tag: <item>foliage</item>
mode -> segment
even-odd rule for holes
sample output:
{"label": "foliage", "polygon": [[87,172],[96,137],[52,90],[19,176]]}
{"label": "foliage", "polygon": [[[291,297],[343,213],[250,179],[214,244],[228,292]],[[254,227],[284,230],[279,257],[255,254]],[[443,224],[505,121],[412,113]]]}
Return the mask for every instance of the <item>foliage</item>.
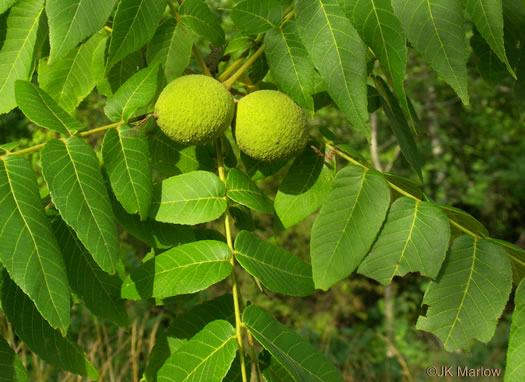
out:
{"label": "foliage", "polygon": [[[54,367],[96,380],[107,371],[96,369],[75,339],[71,312],[84,305],[94,316],[127,327],[129,308],[145,299],[152,313],[213,288],[230,290],[231,294],[194,304],[175,319],[153,349],[143,376],[145,380],[193,380],[262,381],[341,381],[340,365],[263,309],[270,301],[260,294],[246,302],[246,280],[251,277],[262,292],[316,298],[315,291],[341,288],[355,271],[388,286],[395,277],[417,272],[428,279],[422,302],[428,310],[412,305],[418,329],[435,334],[448,351],[469,350],[474,340],[486,343],[493,337],[514,285],[521,283],[516,292],[509,341],[506,381],[519,381],[523,373],[521,352],[525,250],[492,236],[483,224],[466,211],[445,204],[434,188],[418,184],[439,167],[423,162],[428,147],[443,150],[439,132],[418,115],[424,96],[411,97],[412,82],[403,79],[420,69],[408,62],[419,55],[450,87],[437,96],[432,88],[427,96],[449,98],[478,125],[479,107],[467,86],[483,77],[488,83],[502,83],[512,92],[510,113],[521,123],[524,86],[523,30],[525,19],[523,4],[516,1],[402,0],[246,0],[222,4],[200,0],[168,1],[149,0],[22,0],[0,2],[0,113],[20,114],[50,132],[33,134],[30,147],[19,149],[10,137],[0,148],[0,302],[5,319],[28,349]],[[234,128],[212,142],[186,147],[165,137],[155,123],[154,105],[163,87],[177,77],[197,72],[217,78],[238,100],[258,89],[280,89],[311,115],[324,115],[328,104],[342,112],[353,131],[311,124],[311,142],[293,161],[259,162],[238,151]],[[380,161],[363,159],[359,142],[377,143],[375,123],[369,116],[377,110],[393,130],[380,138],[392,138],[405,160],[397,175],[383,170]],[[28,378],[9,337],[0,338],[0,374],[18,382]],[[297,257],[278,240],[307,220],[312,222],[309,234],[310,256]],[[495,150],[494,163],[479,161],[468,165],[496,170],[509,152],[516,157],[524,146],[503,147],[510,138],[496,134],[483,138],[487,148]],[[452,166],[471,149],[461,135],[448,135],[451,146],[458,142],[465,151],[445,158],[445,166]],[[87,112],[98,116],[100,124],[87,126],[80,105],[88,96],[98,101]],[[146,257],[125,256],[125,237],[135,237]],[[456,201],[476,205],[475,190]],[[510,184],[522,170],[518,165],[502,183]],[[503,106],[496,104],[489,118],[500,119]],[[470,52],[480,73],[471,75]]]}

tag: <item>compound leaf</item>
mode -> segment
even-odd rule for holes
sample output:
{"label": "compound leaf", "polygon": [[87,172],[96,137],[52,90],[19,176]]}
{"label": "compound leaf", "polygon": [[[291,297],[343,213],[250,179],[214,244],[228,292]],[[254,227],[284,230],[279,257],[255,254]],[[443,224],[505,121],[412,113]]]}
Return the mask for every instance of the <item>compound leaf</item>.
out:
{"label": "compound leaf", "polygon": [[259,189],[255,183],[245,174],[241,171],[233,168],[230,169],[226,180],[227,194],[228,198],[238,203],[246,206],[252,209],[268,213],[273,215],[273,204],[263,191]]}
{"label": "compound leaf", "polygon": [[11,155],[0,159],[0,215],[2,219],[0,226],[0,259],[12,279],[35,304],[42,317],[54,328],[58,328],[65,334],[70,322],[70,295],[65,265],[58,245],[42,205],[35,176],[30,164],[27,160],[18,156]]}
{"label": "compound leaf", "polygon": [[321,209],[312,227],[311,242],[311,254],[314,280],[316,288],[326,290],[335,283],[352,273],[368,252],[380,229],[385,217],[390,201],[390,191],[387,183],[383,176],[376,171],[351,165],[344,168],[337,173],[332,189]]}
{"label": "compound leaf", "polygon": [[163,298],[200,291],[226,278],[232,272],[231,259],[231,251],[225,243],[212,240],[204,240],[179,246],[166,251],[148,261],[133,271],[125,280],[122,286],[122,297],[135,300],[144,299],[153,297]]}
{"label": "compound leaf", "polygon": [[254,234],[247,231],[241,231],[238,235],[235,241],[235,249],[236,253],[235,257],[239,264],[248,271],[251,275],[260,280],[263,285],[270,290],[279,293],[297,296],[306,296],[315,293],[315,290],[312,278],[312,270],[311,266],[289,252],[256,237]]}
{"label": "compound leaf", "polygon": [[343,378],[334,366],[317,350],[296,333],[278,322],[269,314],[261,308],[254,305],[250,305],[244,309],[243,316],[243,321],[250,332],[261,345],[272,354],[297,381],[306,382],[314,381],[319,382],[342,382]]}
{"label": "compound leaf", "polygon": [[94,261],[105,271],[114,274],[119,260],[119,241],[110,202],[102,175],[99,166],[98,158],[90,146],[82,138],[73,137],[63,140],[52,140],[47,143],[41,153],[44,178],[48,186],[53,202],[68,225],[72,227],[79,239],[93,257]]}
{"label": "compound leaf", "polygon": [[501,315],[506,304],[512,287],[512,273],[510,261],[503,248],[490,241],[464,235],[455,239],[439,276],[435,282],[431,282],[423,298],[423,304],[430,305],[425,316],[420,316],[416,324],[417,329],[433,333],[441,339],[446,350],[451,351],[458,349],[469,349],[472,339],[476,338],[485,343],[491,339],[494,333],[498,319]]}
{"label": "compound leaf", "polygon": [[213,43],[216,47],[223,45],[225,40],[225,34],[219,22],[206,3],[202,0],[185,0],[180,7],[180,21],[198,34],[204,37]]}

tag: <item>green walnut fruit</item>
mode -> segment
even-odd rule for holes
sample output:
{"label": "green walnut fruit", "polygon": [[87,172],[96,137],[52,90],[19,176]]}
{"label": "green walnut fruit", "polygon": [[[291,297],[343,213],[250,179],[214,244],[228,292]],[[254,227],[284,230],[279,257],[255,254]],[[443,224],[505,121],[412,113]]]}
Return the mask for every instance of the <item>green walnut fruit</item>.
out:
{"label": "green walnut fruit", "polygon": [[202,75],[187,75],[176,79],[168,84],[161,93],[155,105],[155,114],[157,118],[157,123],[164,134],[176,142],[188,145],[202,144],[219,136],[230,126],[234,113],[234,103],[233,98],[227,89],[218,81],[208,76]]}
{"label": "green walnut fruit", "polygon": [[306,118],[302,109],[289,97],[283,93],[273,90],[260,90],[247,95],[238,102],[235,126],[235,138],[240,150],[254,159],[267,162],[282,160],[295,156],[304,150],[308,137],[308,132],[306,128]]}

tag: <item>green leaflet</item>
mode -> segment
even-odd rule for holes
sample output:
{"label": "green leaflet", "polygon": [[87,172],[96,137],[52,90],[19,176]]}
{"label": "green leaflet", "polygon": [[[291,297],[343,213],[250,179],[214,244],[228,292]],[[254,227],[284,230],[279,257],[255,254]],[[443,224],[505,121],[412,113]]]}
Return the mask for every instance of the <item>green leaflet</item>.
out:
{"label": "green leaflet", "polygon": [[119,241],[110,202],[102,175],[99,166],[99,161],[91,147],[83,139],[76,137],[72,137],[64,140],[54,140],[48,141],[41,153],[43,173],[45,181],[48,185],[52,200],[67,224],[72,227],[79,239],[93,257],[95,261],[104,271],[113,274],[119,261]]}
{"label": "green leaflet", "polygon": [[39,28],[41,16],[44,10],[44,0],[18,0],[9,13],[7,19],[7,32],[0,51],[0,100],[0,114],[6,113],[16,106],[14,84],[17,79],[29,80],[33,70],[33,56]]}
{"label": "green leaflet", "polygon": [[170,381],[174,382],[185,381],[194,381],[221,382],[226,375],[234,359],[237,348],[237,343],[235,337],[235,330],[229,322],[222,320],[217,320],[209,323],[198,333],[185,344],[180,347],[164,364],[159,370],[157,374],[157,382]]}
{"label": "green leaflet", "polygon": [[525,378],[525,354],[523,351],[523,347],[525,343],[525,281],[522,281],[516,290],[514,304],[515,305],[512,320],[506,364],[505,375],[504,382],[522,382]]}
{"label": "green leaflet", "polygon": [[1,335],[0,338],[0,374],[3,381],[14,382],[27,382],[28,380],[26,371],[20,360],[17,356],[15,352],[11,349],[9,345]]}
{"label": "green leaflet", "polygon": [[525,279],[525,250],[505,241],[497,239],[488,239],[495,243],[502,246],[511,260],[512,264],[513,276],[513,281],[517,286],[524,277]]}
{"label": "green leaflet", "polygon": [[144,136],[137,129],[133,129],[128,126],[120,126],[119,128],[108,130],[105,135],[102,147],[102,153],[106,170],[108,174],[113,191],[116,197],[128,213],[133,214],[138,213],[142,219],[146,219],[152,196],[152,173],[149,161],[149,152],[147,142]]}
{"label": "green leaflet", "polygon": [[102,28],[108,19],[116,4],[117,0],[47,0],[46,7],[46,12],[48,17],[50,40],[50,53],[49,62],[52,64],[58,59],[64,56],[78,44],[83,40]]}
{"label": "green leaflet", "polygon": [[417,329],[432,332],[441,339],[446,350],[451,351],[458,349],[469,349],[474,338],[486,343],[492,338],[498,320],[501,315],[506,304],[511,290],[512,278],[510,260],[501,247],[487,240],[479,239],[464,235],[455,239],[437,280],[430,284],[424,296],[423,303],[429,306],[426,316],[420,316],[416,325]]}
{"label": "green leaflet", "polygon": [[343,378],[334,366],[317,350],[296,333],[278,322],[274,318],[261,308],[254,305],[250,305],[244,309],[243,316],[243,321],[250,332],[263,347],[270,352],[273,357],[278,360],[290,374],[294,377],[296,381],[307,382],[313,381],[320,382],[342,382]]}
{"label": "green leaflet", "polygon": [[368,118],[366,89],[367,73],[365,56],[367,48],[350,22],[345,16],[344,11],[337,0],[297,0],[295,4],[297,26],[302,41],[327,87],[328,93],[355,128],[360,129],[369,139],[370,135],[370,129],[366,122]]}
{"label": "green leaflet", "polygon": [[181,22],[198,34],[204,37],[214,44],[216,47],[223,45],[225,41],[225,34],[219,22],[204,0],[185,0],[179,8]]}
{"label": "green leaflet", "polygon": [[36,85],[27,81],[17,80],[15,83],[15,94],[18,106],[23,112],[26,117],[33,122],[45,128],[55,131],[64,135],[71,135],[82,129],[82,124],[71,116],[64,110],[43,90]]}
{"label": "green leaflet", "polygon": [[226,189],[224,184],[215,174],[205,171],[195,171],[169,178],[154,186],[152,203],[149,216],[158,221],[170,223],[193,225],[214,220],[221,216],[226,209],[227,204],[226,197]]}
{"label": "green leaflet", "polygon": [[244,0],[235,5],[232,10],[231,15],[233,21],[239,29],[249,34],[254,35],[265,32],[274,27],[278,26],[281,20],[282,14],[281,5],[279,0]]}
{"label": "green leaflet", "polygon": [[59,369],[66,370],[79,375],[87,376],[92,380],[98,379],[98,372],[90,362],[86,359],[85,355],[79,347],[71,340],[62,336],[58,330],[54,330],[48,323],[39,313],[27,296],[15,284],[8,276],[6,272],[0,272],[1,284],[0,297],[2,301],[2,306],[9,321],[13,326],[17,335],[31,351],[47,362]]}
{"label": "green leaflet", "polygon": [[236,202],[252,209],[268,213],[269,214],[273,214],[273,204],[263,191],[259,189],[255,183],[245,174],[239,170],[233,168],[230,169],[226,180],[227,194],[228,198]]}
{"label": "green leaflet", "polygon": [[383,176],[375,170],[364,169],[357,166],[349,165],[338,172],[331,191],[322,207],[312,227],[311,240],[311,252],[313,275],[316,288],[326,290],[334,284],[353,272],[368,252],[384,220],[390,201],[390,190]]}
{"label": "green leaflet", "polygon": [[0,0],[0,14],[4,13],[6,11],[11,7],[14,5],[17,0]]}
{"label": "green leaflet", "polygon": [[311,266],[289,252],[283,249],[266,242],[258,238],[253,234],[247,231],[241,231],[238,235],[235,241],[235,257],[239,264],[262,283],[267,288],[272,291],[284,294],[298,296],[304,296],[314,294],[315,290],[312,278],[312,271]]}
{"label": "green leaflet", "polygon": [[291,227],[309,216],[316,211],[319,206],[321,206],[326,199],[330,191],[335,174],[335,160],[327,160],[325,156],[319,155],[312,147],[307,147],[294,161],[285,177],[280,185],[276,195],[274,204],[276,213],[285,228]]}
{"label": "green leaflet", "polygon": [[0,226],[0,260],[14,281],[31,299],[42,316],[53,328],[57,328],[66,334],[70,321],[70,295],[65,265],[59,247],[51,229],[50,223],[44,211],[34,173],[28,161],[18,156],[11,155],[0,159],[0,215],[2,219]]}
{"label": "green leaflet", "polygon": [[459,1],[455,0],[414,0],[410,1],[402,0],[392,0],[392,7],[403,28],[408,39],[437,73],[454,89],[465,105],[469,104],[469,98],[467,89],[466,52],[463,10]]}
{"label": "green leaflet", "polygon": [[145,263],[133,271],[125,280],[122,286],[122,297],[135,300],[150,298],[163,298],[200,291],[226,278],[232,271],[231,261],[231,251],[225,243],[212,240],[203,240],[182,245],[164,252]]}
{"label": "green leaflet", "polygon": [[436,206],[429,202],[424,202],[405,197],[401,197],[394,202],[390,208],[386,221],[379,235],[370,252],[359,267],[358,272],[366,276],[374,279],[385,285],[389,285],[395,275],[402,276],[409,272],[418,272],[422,275],[434,279],[437,275],[445,258],[449,243],[450,235],[450,228],[447,216]]}

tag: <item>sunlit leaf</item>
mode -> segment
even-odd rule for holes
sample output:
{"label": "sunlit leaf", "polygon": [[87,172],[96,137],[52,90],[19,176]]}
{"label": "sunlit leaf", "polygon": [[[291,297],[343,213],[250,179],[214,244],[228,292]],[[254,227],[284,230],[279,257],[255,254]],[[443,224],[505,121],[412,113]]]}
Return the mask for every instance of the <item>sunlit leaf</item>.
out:
{"label": "sunlit leaf", "polygon": [[4,13],[7,10],[15,4],[18,0],[0,0],[0,14]]}
{"label": "sunlit leaf", "polygon": [[239,264],[262,283],[265,287],[272,291],[284,294],[298,296],[304,296],[313,294],[315,290],[312,278],[312,270],[311,266],[289,252],[283,249],[258,238],[253,234],[247,231],[241,231],[238,235],[235,241],[235,249],[236,253],[235,257]]}
{"label": "sunlit leaf", "polygon": [[343,378],[337,370],[322,354],[295,332],[287,328],[276,320],[259,306],[251,305],[244,309],[243,316],[243,321],[246,326],[255,339],[279,361],[284,367],[297,381],[306,382],[312,381],[323,382],[342,382]]}
{"label": "sunlit leaf", "polygon": [[168,250],[148,261],[133,271],[125,280],[122,286],[122,297],[135,300],[154,297],[163,298],[200,291],[226,278],[232,272],[231,260],[231,251],[225,243],[218,241],[206,240],[185,244]]}
{"label": "sunlit leaf", "polygon": [[185,0],[179,9],[181,22],[198,34],[204,37],[210,41],[216,46],[220,46],[224,44],[225,38],[225,34],[216,16],[212,12],[204,0]]}
{"label": "sunlit leaf", "polygon": [[273,27],[277,27],[281,20],[282,14],[281,5],[279,0],[243,0],[233,7],[231,14],[232,19],[238,28],[247,33],[253,35],[267,31]]}
{"label": "sunlit leaf", "polygon": [[41,153],[44,178],[48,186],[53,202],[68,225],[72,227],[79,239],[90,253],[97,264],[105,271],[109,273],[115,273],[116,265],[119,260],[119,243],[110,202],[100,170],[98,158],[90,146],[82,138],[73,137],[65,140],[52,140],[47,142]]}
{"label": "sunlit leaf", "polygon": [[227,204],[226,197],[226,189],[224,184],[217,175],[206,171],[195,171],[169,178],[154,186],[152,203],[149,216],[158,221],[179,224],[188,224],[193,225],[214,220],[222,215],[226,209]]}
{"label": "sunlit leaf", "polygon": [[438,279],[430,284],[423,298],[423,303],[429,306],[426,316],[420,316],[416,325],[417,329],[432,332],[441,339],[446,350],[451,351],[458,349],[469,349],[473,338],[486,343],[492,338],[498,321],[508,300],[512,284],[512,272],[509,258],[501,247],[487,240],[477,239],[471,236],[464,235],[455,239],[443,267]]}
{"label": "sunlit leaf", "polygon": [[273,204],[263,191],[259,189],[255,183],[245,174],[241,171],[233,168],[230,169],[226,180],[227,194],[228,198],[236,202],[246,206],[252,209],[268,213],[273,215]]}
{"label": "sunlit leaf", "polygon": [[31,299],[40,313],[49,323],[54,328],[58,328],[66,334],[70,321],[70,295],[65,265],[58,245],[51,229],[50,223],[44,211],[34,173],[29,162],[25,159],[18,156],[11,155],[6,157],[0,157],[0,215],[2,219],[0,225],[0,260],[14,281]]}
{"label": "sunlit leaf", "polygon": [[331,191],[312,227],[311,240],[310,245],[314,280],[316,288],[326,290],[338,281],[346,277],[354,271],[368,252],[380,229],[386,214],[390,200],[390,190],[383,176],[375,170],[364,169],[357,166],[349,165],[338,172]]}

